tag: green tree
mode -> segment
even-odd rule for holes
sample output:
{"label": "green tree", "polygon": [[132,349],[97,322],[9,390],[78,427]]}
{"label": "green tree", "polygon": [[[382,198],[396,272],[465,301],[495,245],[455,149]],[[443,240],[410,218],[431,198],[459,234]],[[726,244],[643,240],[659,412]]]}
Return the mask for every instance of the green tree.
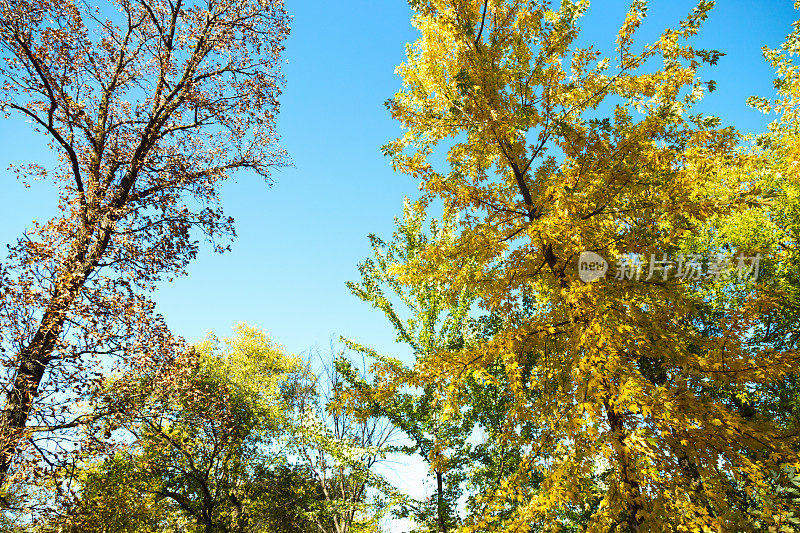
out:
{"label": "green tree", "polygon": [[124,533],[154,533],[166,531],[174,532],[186,530],[188,524],[175,504],[153,493],[151,489],[151,480],[139,463],[123,453],[80,469],[75,496],[70,499],[57,515],[50,515],[42,527],[30,528],[38,533],[79,533],[83,532]]}
{"label": "green tree", "polygon": [[[339,387],[335,371],[323,381],[296,357],[285,355],[262,331],[240,324],[234,338],[219,340],[213,335],[190,350],[165,359],[147,359],[123,375],[108,379],[97,394],[98,408],[114,414],[97,421],[94,430],[104,435],[94,455],[77,467],[78,476],[62,470],[56,478],[57,488],[72,495],[61,498],[57,514],[50,513],[46,531],[155,531],[327,533],[377,532],[382,500],[374,494],[381,481],[369,470],[383,455],[391,430],[374,419],[362,421],[328,408]],[[109,447],[113,455],[102,455]]]}
{"label": "green tree", "polygon": [[[439,403],[432,384],[419,384],[419,373],[412,367],[406,367],[397,358],[383,355],[352,340],[345,339],[346,346],[373,360],[371,383],[359,376],[344,359],[337,362],[350,388],[351,407],[377,417],[385,417],[411,441],[410,445],[400,447],[401,452],[418,456],[428,464],[436,485],[435,493],[427,500],[399,506],[399,516],[412,517],[423,530],[446,532],[458,526],[457,503],[462,494],[470,463],[468,438],[472,431],[474,420],[458,411],[445,411]],[[396,219],[397,229],[388,243],[374,235],[369,236],[374,256],[359,264],[361,281],[348,283],[351,292],[383,313],[396,331],[397,341],[409,347],[416,361],[424,361],[426,356],[442,349],[459,350],[464,347],[476,323],[469,315],[475,297],[466,289],[451,300],[435,282],[402,287],[392,270],[394,266],[412,261],[433,241],[453,241],[457,221],[446,213],[441,223],[433,219],[429,228],[424,227],[426,215],[422,205],[405,202],[402,219]]]}
{"label": "green tree", "polygon": [[[103,401],[116,415],[102,422],[120,445],[114,463],[121,461],[132,473],[133,479],[147,479],[137,487],[147,499],[167,500],[200,530],[208,533],[220,531],[239,532],[264,531],[268,527],[256,511],[268,504],[270,485],[259,476],[286,462],[278,452],[287,424],[285,387],[291,375],[301,369],[299,358],[285,355],[261,330],[240,324],[233,338],[220,340],[213,336],[184,353],[178,354],[166,364],[160,361],[148,368],[137,368],[125,375],[108,380],[101,392]],[[115,479],[106,479],[112,486]]]}
{"label": "green tree", "polygon": [[[414,363],[411,368],[353,341],[347,341],[350,347],[376,361],[372,381],[358,377],[342,360],[354,407],[386,418],[410,439],[412,444],[398,448],[404,453],[418,456],[430,464],[437,488],[431,499],[398,506],[398,515],[413,518],[422,528],[439,531],[457,527],[460,521],[457,511],[459,499],[466,497],[466,514],[481,514],[484,510],[480,500],[500,488],[504,477],[518,468],[523,454],[522,447],[504,435],[507,426],[506,413],[515,400],[509,390],[503,361],[495,361],[480,380],[465,375],[459,394],[459,411],[444,413],[436,402],[442,393],[429,384],[419,384],[421,366],[438,350],[460,351],[480,341],[489,339],[514,317],[497,314],[476,317],[475,297],[467,290],[458,295],[454,306],[442,284],[424,279],[406,287],[398,280],[397,267],[419,259],[431,245],[456,240],[458,226],[456,217],[445,215],[443,223],[433,220],[426,229],[426,213],[421,205],[405,203],[402,219],[396,221],[397,229],[389,243],[371,234],[373,257],[360,264],[361,282],[347,284],[357,297],[381,310],[397,331],[397,341],[411,347]],[[516,502],[495,512],[499,519],[513,514]],[[535,311],[533,299],[528,297],[520,313],[531,315]],[[522,424],[521,431],[532,436],[538,429],[530,424]],[[528,359],[524,372],[530,372],[536,353],[525,354]],[[527,482],[532,489],[541,479],[533,475]],[[438,453],[444,459],[433,467]],[[528,395],[537,395],[537,390],[527,390]]]}
{"label": "green tree", "polygon": [[393,428],[378,416],[371,415],[357,416],[343,408],[341,396],[344,390],[343,377],[333,358],[327,361],[318,356],[322,369],[313,373],[314,359],[307,361],[306,371],[297,375],[291,386],[292,412],[293,420],[289,430],[288,452],[297,458],[296,465],[309,473],[320,492],[320,499],[306,516],[314,522],[321,533],[374,533],[380,530],[380,522],[391,502],[398,499],[398,495],[375,470],[392,448]]}
{"label": "green tree", "polygon": [[334,519],[323,509],[326,496],[322,487],[312,471],[303,465],[282,464],[258,473],[256,479],[263,496],[256,504],[253,513],[264,526],[263,531],[271,533],[315,533],[335,531]]}

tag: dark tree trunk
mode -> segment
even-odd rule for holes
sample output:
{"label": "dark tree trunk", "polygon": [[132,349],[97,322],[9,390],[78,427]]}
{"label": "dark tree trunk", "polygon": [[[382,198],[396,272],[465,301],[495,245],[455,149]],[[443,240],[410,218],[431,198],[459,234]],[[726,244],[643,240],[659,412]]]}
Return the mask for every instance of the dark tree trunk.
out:
{"label": "dark tree trunk", "polygon": [[611,430],[619,466],[623,492],[626,496],[627,525],[629,533],[639,533],[644,519],[638,514],[643,510],[641,488],[631,469],[631,458],[626,451],[625,442],[626,432],[622,416],[614,410],[608,401],[604,401],[607,418]]}
{"label": "dark tree trunk", "polygon": [[69,310],[78,298],[86,281],[95,270],[110,241],[113,223],[108,217],[102,217],[98,238],[94,241],[90,240],[92,233],[85,228],[79,232],[72,246],[72,252],[54,286],[52,295],[33,338],[18,354],[13,385],[6,395],[5,407],[0,414],[0,488],[5,487],[10,469],[19,446],[24,438],[25,430],[43,376],[53,358],[53,353],[64,326]]}
{"label": "dark tree trunk", "polygon": [[443,492],[443,476],[441,472],[437,470],[436,472],[437,488],[437,513],[439,529],[440,533],[447,533],[446,511]]}

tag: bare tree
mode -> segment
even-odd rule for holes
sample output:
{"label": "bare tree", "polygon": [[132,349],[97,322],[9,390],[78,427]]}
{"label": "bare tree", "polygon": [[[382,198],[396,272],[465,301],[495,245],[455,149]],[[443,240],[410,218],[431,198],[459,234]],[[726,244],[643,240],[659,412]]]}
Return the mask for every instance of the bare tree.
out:
{"label": "bare tree", "polygon": [[289,27],[282,0],[111,0],[93,5],[75,0],[0,0],[0,79],[0,109],[8,116],[17,113],[45,135],[61,160],[53,172],[34,165],[21,169],[22,174],[38,173],[53,180],[59,188],[61,215],[34,227],[10,249],[8,261],[0,267],[0,344],[6,372],[5,403],[0,419],[0,487],[8,484],[11,471],[21,475],[23,452],[37,452],[39,459],[57,452],[58,431],[73,428],[86,414],[75,409],[74,400],[83,397],[96,375],[99,361],[128,360],[146,352],[170,351],[175,343],[147,295],[160,280],[182,274],[198,251],[197,232],[205,235],[218,251],[227,247],[218,241],[235,235],[231,219],[224,216],[219,205],[218,184],[234,170],[247,169],[268,179],[270,169],[285,163],[285,156],[276,143],[275,120],[281,88],[280,55]]}
{"label": "bare tree", "polygon": [[340,397],[344,383],[334,358],[326,360],[319,355],[320,371],[312,372],[313,360],[308,362],[306,372],[297,375],[290,396],[294,402],[297,421],[289,448],[298,456],[300,464],[309,469],[321,490],[324,500],[323,509],[313,518],[320,533],[349,533],[356,521],[376,519],[381,511],[369,491],[394,492],[373,469],[391,451],[394,434],[393,427],[384,419],[370,416],[362,417],[345,409]]}

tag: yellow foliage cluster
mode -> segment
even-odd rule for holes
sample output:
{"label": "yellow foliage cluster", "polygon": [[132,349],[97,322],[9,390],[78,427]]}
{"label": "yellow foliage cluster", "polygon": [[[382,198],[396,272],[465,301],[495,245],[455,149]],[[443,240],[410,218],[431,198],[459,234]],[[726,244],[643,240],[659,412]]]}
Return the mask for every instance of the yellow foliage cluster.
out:
{"label": "yellow foliage cluster", "polygon": [[[588,521],[588,531],[742,531],[776,524],[791,511],[774,494],[774,473],[800,468],[797,434],[740,409],[754,386],[786,377],[797,365],[797,353],[755,348],[748,342],[757,317],[777,304],[756,292],[742,308],[726,310],[711,331],[697,326],[704,302],[695,283],[686,280],[629,282],[607,279],[588,285],[578,279],[576,261],[582,251],[591,250],[609,258],[625,252],[649,254],[674,251],[711,218],[738,212],[753,201],[752,175],[765,163],[761,154],[745,149],[737,131],[688,113],[703,91],[697,72],[710,55],[688,45],[712,6],[703,0],[678,28],[664,31],[658,41],[635,50],[635,35],[646,12],[646,2],[634,1],[619,32],[615,57],[575,45],[587,1],[435,0],[420,3],[413,22],[421,33],[398,72],[405,85],[391,102],[391,111],[407,132],[386,147],[396,168],[418,179],[426,201],[443,200],[448,210],[462,214],[458,241],[432,246],[398,271],[405,284],[429,283],[432,277],[455,294],[466,287],[475,290],[485,311],[504,318],[500,332],[460,352],[439,351],[419,359],[415,371],[455,403],[464,376],[488,380],[487,365],[502,360],[515,402],[507,414],[510,439],[529,449],[520,470],[508,475],[498,489],[484,497],[484,510],[463,531],[562,530],[564,512],[589,501],[588,483],[602,474],[602,499]],[[783,63],[786,100],[777,106],[787,122],[795,124],[800,74]],[[799,145],[796,127],[776,130],[790,166],[782,171],[794,177]],[[739,491],[758,501],[759,519],[734,506]],[[447,151],[447,167],[439,171],[430,156],[442,145]],[[527,420],[542,429],[534,438],[513,431]],[[522,481],[535,472],[543,477],[538,490],[524,490]],[[523,295],[533,295],[536,309],[526,311]],[[510,518],[499,512],[518,501]],[[526,368],[526,354],[535,354],[535,365]],[[466,260],[477,267],[464,274]]]}

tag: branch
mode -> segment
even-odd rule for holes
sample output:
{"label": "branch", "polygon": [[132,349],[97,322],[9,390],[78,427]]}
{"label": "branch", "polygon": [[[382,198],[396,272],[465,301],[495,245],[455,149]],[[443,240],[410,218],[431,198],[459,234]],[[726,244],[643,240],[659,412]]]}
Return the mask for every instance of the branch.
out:
{"label": "branch", "polygon": [[482,12],[482,17],[481,21],[480,28],[477,34],[474,42],[476,50],[478,50],[478,45],[480,41],[484,28],[486,17],[488,5],[488,0],[485,0]]}

